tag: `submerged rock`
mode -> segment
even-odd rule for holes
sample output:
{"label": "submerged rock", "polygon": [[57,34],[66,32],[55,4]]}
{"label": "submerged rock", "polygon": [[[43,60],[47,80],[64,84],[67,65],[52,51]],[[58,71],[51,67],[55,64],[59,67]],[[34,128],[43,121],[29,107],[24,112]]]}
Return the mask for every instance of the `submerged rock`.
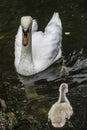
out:
{"label": "submerged rock", "polygon": [[6,108],[7,108],[6,104],[4,100],[0,98],[0,130],[4,130],[9,129],[10,130],[17,124],[17,120],[15,114],[12,112],[6,112]]}

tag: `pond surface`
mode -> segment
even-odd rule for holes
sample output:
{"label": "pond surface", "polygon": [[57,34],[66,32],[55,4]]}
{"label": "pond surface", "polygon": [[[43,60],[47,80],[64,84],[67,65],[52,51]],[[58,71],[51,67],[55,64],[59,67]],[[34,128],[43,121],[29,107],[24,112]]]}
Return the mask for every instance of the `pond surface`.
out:
{"label": "pond surface", "polygon": [[[62,128],[63,130],[68,129],[78,130],[83,128],[87,130],[87,0],[74,0],[76,1],[70,0],[33,0],[29,1],[29,0],[20,1],[16,0],[12,1],[12,0],[4,0],[0,2],[0,98],[5,99],[7,107],[7,111],[12,111],[15,115],[17,119],[18,123],[14,128],[16,130],[52,130],[56,129],[51,126],[51,125],[47,123],[48,117],[48,112],[51,106],[57,101],[58,97],[58,91],[59,85],[63,82],[69,83],[69,92],[67,95],[71,103],[74,110],[74,114],[70,120],[70,125],[67,125]],[[26,77],[28,78],[18,76],[14,67],[14,45],[15,35],[17,31],[20,21],[21,16],[26,15],[30,15],[38,20],[39,30],[43,30],[47,23],[50,19],[54,11],[59,12],[62,23],[63,29],[63,41],[62,41],[64,60],[65,58],[65,63],[70,74],[60,76],[60,66],[58,62],[54,64],[49,68],[42,73],[36,75],[31,77]],[[69,35],[66,35],[66,32],[69,32]]]}

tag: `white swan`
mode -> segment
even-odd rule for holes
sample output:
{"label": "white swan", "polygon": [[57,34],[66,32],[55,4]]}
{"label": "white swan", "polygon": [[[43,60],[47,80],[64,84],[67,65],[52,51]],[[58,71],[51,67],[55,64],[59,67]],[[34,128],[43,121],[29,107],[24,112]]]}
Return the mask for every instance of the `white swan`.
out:
{"label": "white swan", "polygon": [[44,70],[57,60],[62,56],[61,46],[62,34],[62,28],[61,21],[59,17],[58,13],[54,13],[51,19],[47,25],[44,32],[41,31],[37,31],[38,27],[36,20],[34,20],[29,16],[23,16],[21,19],[21,24],[18,30],[15,41],[15,65],[16,69],[19,74],[24,75],[26,76],[35,74]]}
{"label": "white swan", "polygon": [[73,114],[73,110],[71,105],[70,104],[69,100],[67,99],[66,94],[68,91],[68,84],[64,83],[63,82],[60,86],[59,91],[59,99],[56,103],[52,105],[51,109],[49,110],[48,117],[48,121],[51,121],[52,125],[57,128],[58,127],[63,127],[65,125],[66,121],[66,119],[70,119],[71,115]]}

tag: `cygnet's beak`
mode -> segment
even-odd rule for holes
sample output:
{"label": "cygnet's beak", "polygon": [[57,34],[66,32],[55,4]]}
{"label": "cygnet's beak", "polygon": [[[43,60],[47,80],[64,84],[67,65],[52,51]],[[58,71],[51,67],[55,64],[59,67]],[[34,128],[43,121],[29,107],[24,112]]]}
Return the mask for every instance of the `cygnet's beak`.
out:
{"label": "cygnet's beak", "polygon": [[27,46],[29,39],[29,27],[27,30],[23,30],[22,40],[22,44],[25,46]]}

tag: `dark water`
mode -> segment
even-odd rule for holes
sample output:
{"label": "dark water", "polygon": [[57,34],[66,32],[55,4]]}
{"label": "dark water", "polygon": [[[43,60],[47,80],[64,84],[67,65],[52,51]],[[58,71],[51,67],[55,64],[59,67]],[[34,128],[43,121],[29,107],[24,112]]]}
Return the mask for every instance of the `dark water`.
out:
{"label": "dark water", "polygon": [[[13,129],[20,130],[54,130],[51,125],[48,125],[47,120],[48,112],[52,104],[57,101],[58,97],[58,91],[59,85],[63,82],[69,83],[69,90],[68,97],[72,105],[74,110],[74,114],[70,120],[71,125],[67,125],[61,129],[74,129],[74,130],[78,129],[87,128],[87,1],[85,0],[45,0],[23,0],[25,1],[19,0],[13,0],[15,1],[8,0],[0,1],[0,97],[6,101],[7,107],[7,111],[11,111],[15,113],[18,123]],[[56,63],[44,72],[39,74],[32,77],[24,78],[26,77],[19,77],[16,72],[14,66],[14,41],[16,32],[19,25],[20,17],[24,15],[30,15],[38,20],[39,29],[43,30],[47,23],[51,17],[54,11],[58,11],[59,12],[63,27],[63,39],[62,43],[63,47],[63,54],[65,58],[65,63],[69,71],[69,75],[60,76],[59,65],[60,64]],[[70,35],[65,35],[65,32],[70,32]]]}

